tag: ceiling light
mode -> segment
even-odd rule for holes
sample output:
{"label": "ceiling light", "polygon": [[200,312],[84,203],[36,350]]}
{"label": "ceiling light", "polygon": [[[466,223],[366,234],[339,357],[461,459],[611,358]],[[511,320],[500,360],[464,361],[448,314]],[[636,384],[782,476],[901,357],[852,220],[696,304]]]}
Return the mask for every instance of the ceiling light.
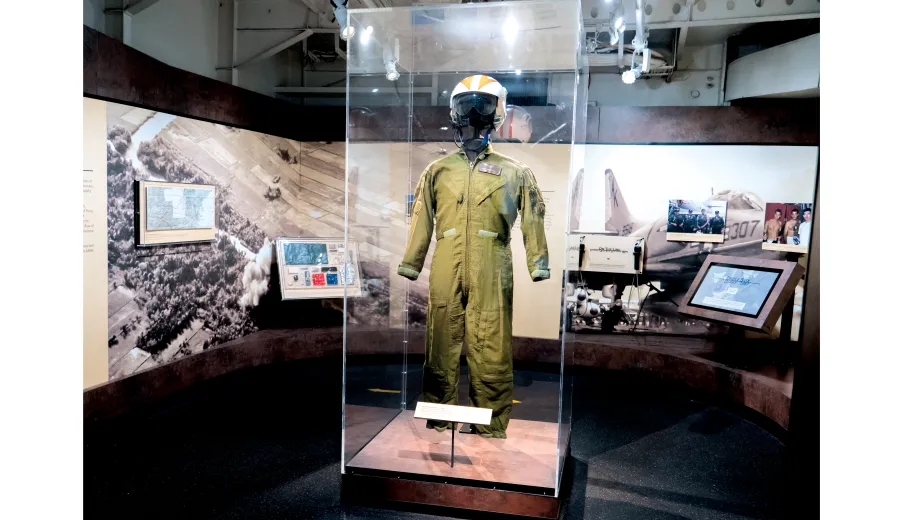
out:
{"label": "ceiling light", "polygon": [[626,84],[633,84],[640,75],[637,69],[631,69],[623,72],[622,77],[622,81]]}
{"label": "ceiling light", "polygon": [[383,63],[386,73],[386,79],[389,81],[397,81],[400,76],[396,66],[397,66],[399,53],[399,45],[398,40],[391,40],[390,44],[383,45]]}
{"label": "ceiling light", "polygon": [[503,25],[502,30],[505,41],[511,46],[516,40],[518,35],[519,29],[518,23],[515,18],[511,16],[506,19]]}
{"label": "ceiling light", "polygon": [[369,25],[371,26],[366,26],[366,27],[364,32],[370,35],[373,33],[373,26]]}
{"label": "ceiling light", "polygon": [[347,26],[341,30],[340,35],[341,39],[348,40],[352,38],[355,34],[355,28],[352,26]]}
{"label": "ceiling light", "polygon": [[371,32],[369,31],[363,31],[360,36],[360,43],[363,45],[367,45],[369,42],[371,38]]}

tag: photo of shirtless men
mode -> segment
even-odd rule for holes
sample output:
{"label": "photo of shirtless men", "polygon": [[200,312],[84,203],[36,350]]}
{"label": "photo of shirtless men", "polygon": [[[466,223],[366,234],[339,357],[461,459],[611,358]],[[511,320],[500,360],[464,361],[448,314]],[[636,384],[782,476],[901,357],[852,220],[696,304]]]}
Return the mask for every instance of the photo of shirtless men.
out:
{"label": "photo of shirtless men", "polygon": [[768,243],[808,246],[810,237],[812,222],[812,205],[808,203],[767,203],[766,208],[765,222],[763,232],[763,242]]}

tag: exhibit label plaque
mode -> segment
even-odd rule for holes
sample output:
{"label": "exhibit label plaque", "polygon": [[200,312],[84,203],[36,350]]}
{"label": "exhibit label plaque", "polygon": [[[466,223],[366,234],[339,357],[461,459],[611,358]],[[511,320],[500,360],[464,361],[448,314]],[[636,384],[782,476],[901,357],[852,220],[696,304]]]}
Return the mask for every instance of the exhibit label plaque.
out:
{"label": "exhibit label plaque", "polygon": [[418,402],[414,417],[418,419],[425,419],[430,420],[483,425],[489,425],[491,421],[492,410],[488,408],[480,408],[432,403]]}
{"label": "exhibit label plaque", "polygon": [[107,341],[108,336],[107,313],[107,203],[106,150],[106,102],[84,98],[84,147],[82,188],[83,198],[83,341],[84,348],[83,369],[83,388],[106,382],[108,378],[107,362],[108,358]]}

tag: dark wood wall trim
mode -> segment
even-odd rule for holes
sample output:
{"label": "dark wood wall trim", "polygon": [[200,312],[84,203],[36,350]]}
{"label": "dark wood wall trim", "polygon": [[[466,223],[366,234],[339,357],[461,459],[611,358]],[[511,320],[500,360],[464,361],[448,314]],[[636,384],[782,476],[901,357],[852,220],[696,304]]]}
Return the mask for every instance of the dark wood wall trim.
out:
{"label": "dark wood wall trim", "polygon": [[[643,144],[798,145],[819,145],[819,112],[817,104],[797,102],[757,106],[713,107],[623,107],[619,106],[587,107],[586,144]],[[366,107],[354,109],[351,115],[351,140],[392,142],[408,135],[408,111],[406,107]],[[541,139],[546,143],[570,142],[571,136],[570,112],[563,112],[556,107],[528,107],[533,129],[531,143]],[[453,141],[453,133],[448,127],[448,115],[445,107],[415,107],[412,116],[414,126],[412,137],[415,141]]]}
{"label": "dark wood wall trim", "polygon": [[[570,337],[573,366],[593,368],[635,375],[662,384],[677,385],[724,404],[749,409],[775,423],[784,430],[789,426],[790,396],[781,386],[772,384],[763,376],[736,369],[692,354],[698,348],[705,348],[706,339],[635,336],[588,336]],[[260,331],[208,350],[84,390],[84,419],[89,422],[106,419],[175,393],[190,386],[242,369],[274,363],[343,356],[343,329],[337,327],[325,329],[276,329]],[[348,350],[355,359],[400,358],[405,337],[401,330],[358,330],[348,336]],[[557,340],[513,337],[513,358],[534,368],[545,366],[557,371],[561,361],[561,342]],[[408,338],[408,353],[423,354],[423,331],[414,331]]]}
{"label": "dark wood wall trim", "polygon": [[819,145],[820,114],[816,104],[814,111],[800,103],[769,106],[704,107],[599,107],[599,127],[593,128],[590,113],[587,137],[588,142],[634,144],[740,144],[781,145]]}
{"label": "dark wood wall trim", "polygon": [[[83,37],[84,43],[83,83],[85,96],[169,113],[275,135],[301,141],[317,141],[338,140],[319,121],[343,121],[346,113],[344,107],[303,107],[170,66],[84,25]],[[342,140],[344,124],[335,124],[335,134]]]}

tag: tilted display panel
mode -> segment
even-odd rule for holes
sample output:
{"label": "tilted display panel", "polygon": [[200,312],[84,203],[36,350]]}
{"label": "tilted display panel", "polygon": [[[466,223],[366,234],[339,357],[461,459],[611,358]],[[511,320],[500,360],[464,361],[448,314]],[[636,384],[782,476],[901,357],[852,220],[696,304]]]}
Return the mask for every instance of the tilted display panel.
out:
{"label": "tilted display panel", "polygon": [[[581,26],[578,1],[549,1],[362,10],[350,10],[349,20],[356,34],[348,43],[347,240],[357,241],[363,276],[362,296],[345,298],[344,359],[343,473],[445,483],[557,497],[570,439],[571,382],[564,368],[571,363],[561,335],[566,232],[575,137],[584,135],[586,87],[579,57]],[[465,144],[476,149],[470,158],[460,146],[450,115],[453,92],[500,92],[498,84],[508,93],[485,148],[483,134]],[[418,401],[490,409],[490,419],[475,425],[441,422],[442,417],[414,418]]]}

